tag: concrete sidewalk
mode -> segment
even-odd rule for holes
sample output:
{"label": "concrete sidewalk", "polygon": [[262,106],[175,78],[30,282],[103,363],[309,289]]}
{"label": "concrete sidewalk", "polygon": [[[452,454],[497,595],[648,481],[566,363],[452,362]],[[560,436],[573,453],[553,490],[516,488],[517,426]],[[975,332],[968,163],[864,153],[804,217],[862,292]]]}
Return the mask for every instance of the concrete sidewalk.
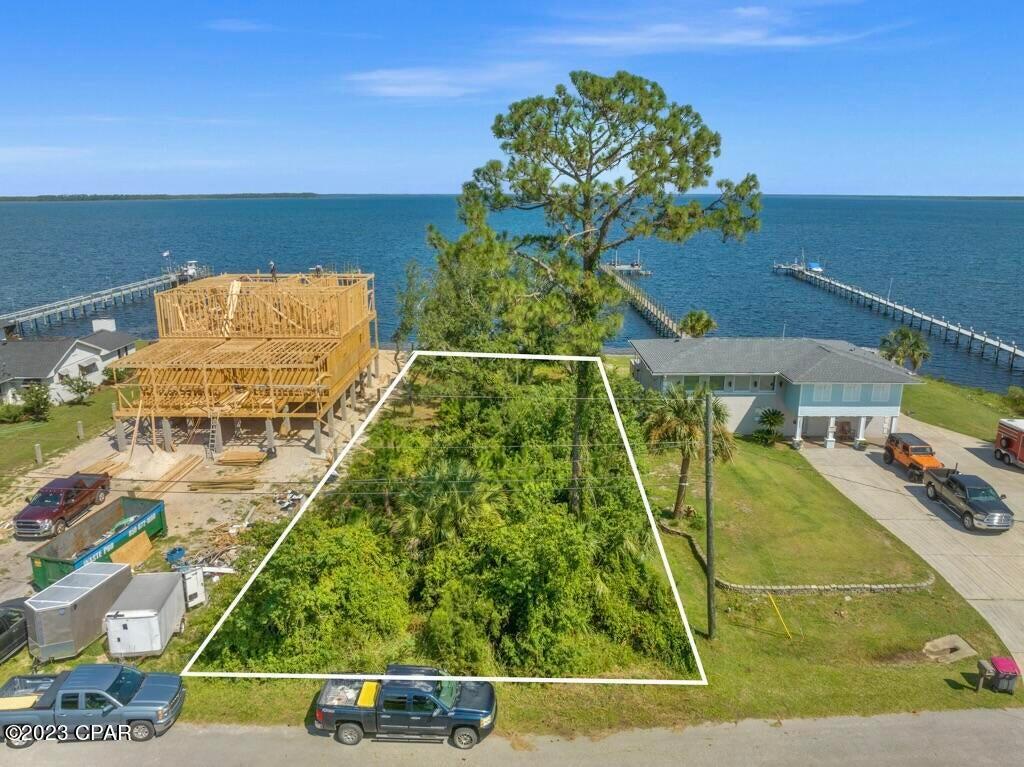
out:
{"label": "concrete sidewalk", "polygon": [[750,719],[734,724],[701,725],[679,730],[630,730],[599,739],[582,738],[573,740],[548,737],[505,739],[494,735],[469,752],[459,751],[447,744],[364,741],[356,747],[342,746],[329,737],[312,735],[297,727],[262,728],[250,727],[177,725],[163,737],[149,743],[39,743],[22,752],[7,751],[5,765],[58,766],[129,762],[136,767],[187,765],[229,767],[257,767],[295,764],[310,767],[322,765],[456,765],[585,767],[633,765],[648,767],[717,767],[757,765],[785,765],[908,767],[919,765],[960,767],[1010,764],[1024,749],[1024,709],[986,710],[766,722]]}
{"label": "concrete sidewalk", "polygon": [[898,430],[913,433],[929,442],[946,466],[959,466],[960,471],[982,477],[1007,497],[1006,502],[1015,513],[1016,525],[1005,533],[968,532],[945,506],[927,499],[923,485],[909,482],[900,466],[883,464],[881,447],[872,446],[864,453],[844,447],[828,450],[810,445],[804,450],[807,458],[834,486],[913,549],[984,616],[1024,668],[1024,471],[994,461],[992,444],[901,416]]}

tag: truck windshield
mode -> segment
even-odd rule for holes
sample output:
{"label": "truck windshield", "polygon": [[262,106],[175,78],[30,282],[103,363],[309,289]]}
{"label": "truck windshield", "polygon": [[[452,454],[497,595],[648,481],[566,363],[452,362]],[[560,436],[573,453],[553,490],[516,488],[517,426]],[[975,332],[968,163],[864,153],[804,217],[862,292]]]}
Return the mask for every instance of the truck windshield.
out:
{"label": "truck windshield", "polygon": [[969,499],[977,500],[999,500],[999,497],[995,491],[990,487],[971,487],[967,489]]}
{"label": "truck windshield", "polygon": [[57,507],[61,504],[62,494],[54,491],[41,491],[36,493],[34,497],[30,500],[30,505],[42,507]]}
{"label": "truck windshield", "polygon": [[911,448],[911,453],[917,455],[932,455],[933,451],[931,447],[927,446],[916,446]]}
{"label": "truck windshield", "polygon": [[144,674],[134,669],[124,667],[120,672],[112,685],[107,689],[107,693],[123,705],[127,705],[135,695],[141,686],[142,682],[144,678]]}
{"label": "truck windshield", "polygon": [[438,687],[437,696],[441,703],[448,709],[453,708],[458,695],[458,683],[454,681],[441,681]]}

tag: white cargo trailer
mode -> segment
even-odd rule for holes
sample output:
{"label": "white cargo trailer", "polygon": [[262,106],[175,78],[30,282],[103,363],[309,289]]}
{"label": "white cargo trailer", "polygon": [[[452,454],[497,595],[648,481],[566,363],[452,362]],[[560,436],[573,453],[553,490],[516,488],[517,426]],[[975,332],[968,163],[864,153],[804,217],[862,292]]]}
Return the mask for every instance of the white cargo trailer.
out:
{"label": "white cargo trailer", "polygon": [[117,658],[152,656],[162,654],[173,635],[184,630],[186,606],[185,590],[181,575],[176,573],[137,574],[106,614],[105,622],[110,656]]}

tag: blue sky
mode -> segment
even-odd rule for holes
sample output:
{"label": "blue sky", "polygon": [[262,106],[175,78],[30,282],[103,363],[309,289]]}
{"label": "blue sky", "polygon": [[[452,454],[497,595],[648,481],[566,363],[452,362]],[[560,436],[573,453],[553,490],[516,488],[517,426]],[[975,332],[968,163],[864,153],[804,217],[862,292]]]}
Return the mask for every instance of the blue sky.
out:
{"label": "blue sky", "polygon": [[693,104],[724,140],[717,175],[731,177],[757,171],[768,193],[1024,195],[1024,14],[1019,3],[790,1],[473,3],[297,2],[118,3],[90,2],[4,3],[0,8],[0,194],[285,191],[400,193],[455,192],[474,167],[499,154],[489,129],[494,115],[512,100],[548,91],[577,67],[605,73],[626,69],[659,81],[674,100]]}

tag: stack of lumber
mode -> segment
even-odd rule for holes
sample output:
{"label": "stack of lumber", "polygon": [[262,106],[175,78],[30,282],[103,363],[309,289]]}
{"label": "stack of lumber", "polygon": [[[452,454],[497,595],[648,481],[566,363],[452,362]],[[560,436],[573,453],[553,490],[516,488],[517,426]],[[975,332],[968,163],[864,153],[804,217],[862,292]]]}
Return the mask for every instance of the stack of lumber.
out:
{"label": "stack of lumber", "polygon": [[123,472],[128,466],[127,462],[120,459],[120,457],[115,453],[95,463],[81,469],[81,473],[90,474],[108,474],[112,477],[116,476]]}
{"label": "stack of lumber", "polygon": [[164,474],[151,485],[144,490],[145,497],[156,499],[162,498],[168,491],[173,490],[179,481],[203,462],[203,457],[199,455],[192,455],[176,463]]}
{"label": "stack of lumber", "polygon": [[229,450],[223,452],[216,460],[216,464],[235,466],[259,466],[266,458],[266,453],[258,450]]}
{"label": "stack of lumber", "polygon": [[256,489],[257,481],[255,468],[233,473],[227,476],[189,481],[189,491],[215,492],[243,491]]}

